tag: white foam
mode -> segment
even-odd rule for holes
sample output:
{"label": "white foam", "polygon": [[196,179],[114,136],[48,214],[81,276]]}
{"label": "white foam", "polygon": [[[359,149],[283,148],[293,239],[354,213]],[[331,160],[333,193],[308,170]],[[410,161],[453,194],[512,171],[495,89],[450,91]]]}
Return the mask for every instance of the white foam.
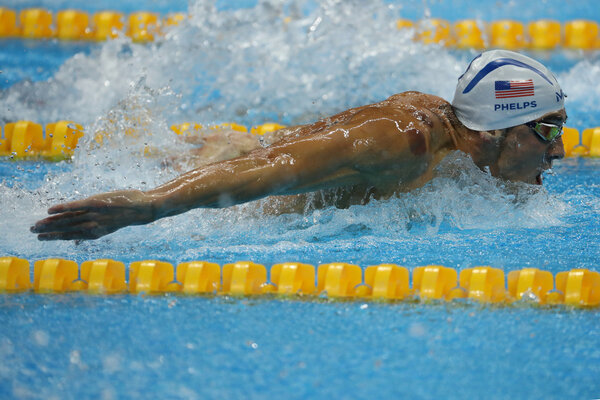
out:
{"label": "white foam", "polygon": [[565,72],[558,75],[558,80],[567,96],[565,104],[569,118],[569,125],[576,126],[579,128],[589,128],[598,126],[597,115],[598,105],[600,101],[600,88],[597,83],[600,79],[600,64],[597,56],[584,59],[576,63],[572,68]]}

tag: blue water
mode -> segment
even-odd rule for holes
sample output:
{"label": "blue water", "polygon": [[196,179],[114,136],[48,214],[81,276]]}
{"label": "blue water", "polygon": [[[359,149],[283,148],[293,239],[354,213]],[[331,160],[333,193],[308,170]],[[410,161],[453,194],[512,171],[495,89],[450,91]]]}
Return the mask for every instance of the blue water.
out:
{"label": "blue water", "polygon": [[599,361],[597,314],[583,311],[491,308],[409,304],[385,305],[357,303],[325,303],[272,300],[244,300],[166,297],[134,297],[46,296],[3,296],[3,308],[19,309],[11,314],[10,328],[0,339],[3,361],[0,373],[5,383],[0,388],[3,397],[48,398],[56,394],[63,398],[250,398],[449,398],[593,398],[598,396],[598,365]]}
{"label": "blue water", "polygon": [[[117,188],[152,188],[178,174],[161,162],[168,156],[190,150],[169,131],[169,124],[193,120],[205,124],[233,121],[250,125],[272,120],[284,123],[302,123],[412,88],[451,99],[456,80],[474,54],[418,44],[393,28],[396,17],[419,18],[426,14],[454,20],[476,17],[488,20],[510,17],[525,21],[548,16],[562,21],[582,17],[600,20],[594,2],[482,2],[476,9],[463,2],[438,1],[414,4],[347,1],[252,3],[190,3],[191,21],[151,45],[135,45],[124,39],[101,44],[16,41],[0,41],[0,118],[6,121],[29,119],[42,123],[68,118],[84,124],[86,133],[105,130],[111,135],[100,148],[86,134],[72,161],[55,164],[0,161],[0,254],[35,260],[58,256],[79,261],[107,257],[126,262],[156,258],[174,263],[200,259],[222,264],[247,259],[266,265],[293,260],[316,265],[339,260],[366,266],[390,261],[410,268],[435,263],[459,269],[487,264],[507,271],[535,266],[555,273],[573,268],[597,269],[600,258],[600,160],[568,159],[557,162],[541,188],[498,181],[478,169],[464,155],[454,154],[445,160],[435,179],[423,188],[388,200],[342,210],[316,210],[303,215],[265,216],[258,202],[227,210],[197,210],[142,227],[130,227],[93,242],[38,242],[27,229],[51,204]],[[447,304],[342,302],[221,297],[41,295],[0,295],[0,398],[8,398],[374,398],[594,398],[600,396],[600,334],[598,309],[541,308],[529,305],[487,306],[469,303]],[[597,52],[529,53],[550,66],[566,93],[569,124],[580,129],[600,125],[600,63]],[[108,0],[92,2],[47,1],[52,11],[66,8],[168,11],[187,10],[186,2],[139,1],[123,4]],[[146,145],[161,151],[154,157],[142,157]],[[34,4],[21,1],[2,5],[21,9]],[[294,15],[290,25],[282,25],[283,16]]]}

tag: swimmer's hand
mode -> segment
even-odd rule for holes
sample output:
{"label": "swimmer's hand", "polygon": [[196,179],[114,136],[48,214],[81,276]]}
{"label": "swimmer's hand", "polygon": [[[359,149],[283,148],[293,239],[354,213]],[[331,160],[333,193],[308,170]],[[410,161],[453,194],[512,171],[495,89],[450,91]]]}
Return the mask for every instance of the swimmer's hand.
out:
{"label": "swimmer's hand", "polygon": [[53,215],[37,222],[30,230],[38,235],[38,240],[69,240],[96,239],[126,226],[144,224],[155,221],[152,203],[144,192],[135,190],[127,190],[96,195],[82,200],[56,205],[48,209],[48,213]]}

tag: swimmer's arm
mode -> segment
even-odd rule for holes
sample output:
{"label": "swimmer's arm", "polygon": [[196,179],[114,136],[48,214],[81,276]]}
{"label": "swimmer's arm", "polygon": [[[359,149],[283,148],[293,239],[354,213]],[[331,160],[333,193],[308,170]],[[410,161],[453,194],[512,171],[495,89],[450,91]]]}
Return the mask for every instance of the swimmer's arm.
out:
{"label": "swimmer's arm", "polygon": [[85,199],[53,206],[48,211],[51,216],[37,222],[31,229],[42,240],[95,239],[127,226],[145,224],[164,217],[176,215],[195,208],[220,208],[242,203],[272,195],[295,194],[333,185],[352,184],[360,181],[360,174],[350,168],[352,153],[342,131],[333,131],[253,151],[235,159],[211,164],[186,173],[150,191],[129,190],[100,194]]}
{"label": "swimmer's arm", "polygon": [[364,178],[354,164],[357,154],[348,138],[344,137],[344,128],[340,127],[330,131],[253,151],[246,155],[235,159],[216,163],[188,172],[169,182],[145,193],[154,210],[154,219],[178,214],[194,208],[221,208],[243,203],[273,195],[287,195],[313,191],[328,187],[358,184],[362,182]]}
{"label": "swimmer's arm", "polygon": [[232,206],[272,195],[289,195],[315,191],[327,188],[365,184],[374,186],[390,182],[383,179],[390,179],[397,185],[397,173],[406,166],[407,157],[414,157],[414,144],[408,140],[416,137],[423,142],[423,146],[428,147],[428,141],[417,135],[406,135],[404,131],[413,130],[417,121],[412,114],[390,107],[368,107],[356,112],[347,122],[330,127],[292,141],[280,142],[269,147],[256,150],[238,158],[209,165],[189,172],[153,190],[146,192],[154,210],[154,219],[178,214],[194,208],[216,208]]}
{"label": "swimmer's arm", "polygon": [[161,218],[179,214],[195,208],[208,207],[225,207],[250,201],[273,195],[287,195],[313,191],[325,188],[368,183],[375,185],[378,173],[395,168],[394,162],[407,153],[408,143],[398,131],[398,121],[391,111],[366,109],[354,115],[347,123],[327,128],[314,134],[254,151],[235,159],[211,164],[186,173],[148,192],[132,190],[101,194],[85,199],[52,207],[48,211],[51,216],[36,223],[32,228],[40,240],[95,239],[129,225],[146,224]]}

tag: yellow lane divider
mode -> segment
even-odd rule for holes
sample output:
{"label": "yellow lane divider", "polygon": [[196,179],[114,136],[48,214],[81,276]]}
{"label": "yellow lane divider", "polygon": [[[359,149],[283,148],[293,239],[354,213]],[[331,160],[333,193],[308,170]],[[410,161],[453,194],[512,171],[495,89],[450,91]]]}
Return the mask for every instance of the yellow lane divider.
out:
{"label": "yellow lane divider", "polygon": [[[502,20],[487,22],[476,20],[463,20],[452,23],[443,19],[432,18],[415,21],[403,19],[397,21],[397,29],[414,29],[414,39],[426,43],[441,43],[450,47],[483,49],[492,48],[551,50],[560,47],[575,49],[591,50],[600,48],[599,27],[597,22],[583,19],[567,21],[563,25],[559,21],[542,19],[525,23],[512,20]],[[162,17],[156,13],[141,11],[132,13],[127,16],[123,13],[109,10],[96,12],[91,16],[84,11],[69,9],[57,12],[55,17],[49,10],[41,8],[31,8],[17,11],[0,6],[0,37],[17,37],[34,39],[89,40],[101,41],[113,38],[124,33],[136,42],[153,41],[157,35],[161,35],[163,27],[177,25],[189,17],[186,13],[173,13]],[[286,18],[282,22],[289,23],[291,18]]]}
{"label": "yellow lane divider", "polygon": [[31,8],[22,10],[19,12],[0,6],[0,38],[6,38],[15,37],[31,39],[49,39],[56,38],[62,40],[93,40],[100,41],[114,38],[121,34],[125,34],[137,42],[144,42],[153,41],[156,35],[162,34],[161,27],[176,25],[189,17],[182,13],[170,14],[161,19],[157,13],[146,12],[142,11],[129,14],[127,19],[123,13],[115,11],[102,11],[94,13],[91,17],[88,13],[78,10],[71,9],[59,11],[55,16],[49,11],[42,8]]}
{"label": "yellow lane divider", "polygon": [[414,29],[414,40],[428,44],[437,43],[450,47],[465,49],[503,48],[514,50],[528,49],[537,50],[553,50],[561,47],[569,49],[592,50],[600,48],[599,26],[598,22],[587,20],[576,20],[568,21],[563,24],[557,21],[543,19],[524,23],[512,20],[503,20],[488,22],[477,20],[463,20],[452,23],[446,20],[433,18],[414,22],[410,20],[397,20],[397,29]]}
{"label": "yellow lane divider", "polygon": [[450,301],[458,299],[468,299],[484,303],[509,303],[520,300],[529,301],[535,304],[561,304],[580,307],[595,307],[600,305],[600,273],[586,269],[575,269],[557,273],[555,279],[550,272],[533,268],[511,271],[506,276],[503,270],[486,266],[463,269],[458,273],[455,269],[437,265],[432,265],[414,268],[412,274],[412,286],[409,286],[409,269],[393,264],[370,265],[363,271],[360,266],[344,263],[319,264],[315,275],[315,266],[290,262],[272,265],[268,279],[266,266],[248,261],[225,264],[222,268],[217,264],[201,261],[180,263],[176,269],[168,262],[149,260],[130,263],[129,282],[125,282],[126,267],[122,262],[105,259],[83,262],[79,271],[77,262],[61,259],[47,259],[34,262],[34,282],[30,283],[30,266],[28,261],[14,257],[0,257],[0,292],[13,293],[31,290],[37,293],[59,293],[81,291],[94,294],[137,293],[159,294],[164,293],[234,295],[247,296],[269,294],[285,295],[324,296],[331,298],[384,300],[427,299]]}
{"label": "yellow lane divider", "polygon": [[580,135],[578,130],[574,128],[565,127],[564,132],[562,137],[566,155],[568,157],[578,156],[585,157],[600,157],[600,127],[584,129]]}
{"label": "yellow lane divider", "polygon": [[5,125],[3,139],[2,136],[2,130],[0,127],[0,156],[9,157],[16,159],[20,159],[43,158],[52,161],[58,161],[70,157],[77,145],[78,141],[83,135],[83,130],[82,126],[71,121],[62,121],[46,124],[44,136],[41,125],[30,121],[19,121],[14,123],[9,123]]}

